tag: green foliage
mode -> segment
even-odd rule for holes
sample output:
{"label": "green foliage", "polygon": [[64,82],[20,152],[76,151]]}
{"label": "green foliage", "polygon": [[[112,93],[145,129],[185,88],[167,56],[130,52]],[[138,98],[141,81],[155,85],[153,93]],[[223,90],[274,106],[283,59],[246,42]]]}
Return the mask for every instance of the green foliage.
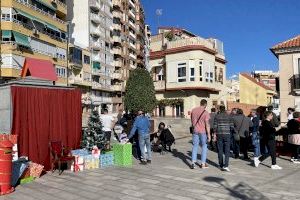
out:
{"label": "green foliage", "polygon": [[177,105],[181,105],[183,103],[183,99],[163,99],[158,101],[157,102],[157,106],[173,106],[173,107]]}
{"label": "green foliage", "polygon": [[175,35],[172,31],[168,31],[170,32],[165,33],[165,39],[166,37],[168,41],[173,41],[175,39]]}
{"label": "green foliage", "polygon": [[138,68],[130,72],[130,75],[126,85],[126,91],[124,102],[126,110],[131,111],[137,111],[141,110],[145,112],[152,112],[156,105],[155,89],[154,86],[153,81],[149,72],[145,69],[141,68]]}
{"label": "green foliage", "polygon": [[102,124],[97,109],[93,110],[90,116],[88,124],[88,128],[83,131],[83,135],[81,144],[82,148],[84,148],[90,151],[91,151],[94,146],[96,146],[100,149],[103,149],[106,143],[105,134],[103,130],[102,132]]}

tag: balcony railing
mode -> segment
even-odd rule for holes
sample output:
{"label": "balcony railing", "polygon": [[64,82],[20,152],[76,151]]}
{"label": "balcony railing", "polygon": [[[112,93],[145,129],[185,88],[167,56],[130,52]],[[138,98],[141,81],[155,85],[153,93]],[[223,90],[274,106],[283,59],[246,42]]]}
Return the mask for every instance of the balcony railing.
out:
{"label": "balcony railing", "polygon": [[165,81],[154,81],[154,84],[155,90],[164,90],[165,88]]}
{"label": "balcony railing", "polygon": [[92,13],[91,13],[90,17],[92,21],[96,22],[97,23],[101,23],[101,19],[99,15]]}
{"label": "balcony railing", "polygon": [[201,45],[213,50],[214,50],[214,47],[212,43],[203,38],[197,37],[191,37],[193,38],[181,39],[174,41],[172,41],[167,43],[167,47],[170,49],[172,48],[176,48],[186,46],[194,46]]}
{"label": "balcony railing", "polygon": [[67,5],[59,0],[58,0],[55,2],[66,9],[67,7]]}
{"label": "balcony railing", "polygon": [[89,6],[98,10],[100,10],[100,5],[98,1],[96,0],[90,0],[89,2]]}
{"label": "balcony railing", "polygon": [[129,0],[129,4],[135,9],[135,3],[131,0]]}
{"label": "balcony railing", "polygon": [[130,24],[132,28],[135,29],[136,29],[136,27],[135,23],[134,23],[131,21],[129,21],[129,26]]}
{"label": "balcony railing", "polygon": [[114,66],[117,67],[122,67],[122,62],[120,61],[114,61]]}
{"label": "balcony railing", "polygon": [[136,35],[134,33],[130,32],[129,31],[129,35],[134,39],[136,39]]}
{"label": "balcony railing", "polygon": [[131,53],[130,52],[129,56],[134,59],[138,58],[137,57],[137,56]]}
{"label": "balcony railing", "polygon": [[58,22],[65,25],[67,23],[62,20],[53,15],[50,14],[42,10],[31,4],[26,2],[27,1],[21,0],[14,0],[17,2],[27,7],[40,13],[48,17],[49,17]]}

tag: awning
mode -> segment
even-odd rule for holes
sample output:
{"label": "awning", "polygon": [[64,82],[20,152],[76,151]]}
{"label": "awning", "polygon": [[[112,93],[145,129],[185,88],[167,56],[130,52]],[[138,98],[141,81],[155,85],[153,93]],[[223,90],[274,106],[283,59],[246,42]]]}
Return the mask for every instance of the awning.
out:
{"label": "awning", "polygon": [[43,60],[31,58],[26,58],[24,64],[23,69],[22,67],[21,77],[31,76],[36,78],[45,79],[43,80],[57,81],[57,76],[55,70],[55,68],[52,62],[47,60]]}
{"label": "awning", "polygon": [[99,62],[93,62],[93,68],[96,69],[100,69],[101,67]]}
{"label": "awning", "polygon": [[11,38],[12,35],[11,30],[2,30],[2,38]]}
{"label": "awning", "polygon": [[55,26],[46,22],[45,24],[47,27],[48,28],[49,28],[55,31],[60,32],[60,30]]}
{"label": "awning", "polygon": [[14,35],[15,41],[18,45],[23,45],[21,46],[29,47],[30,49],[30,44],[28,38],[29,37],[25,35],[14,31],[12,31],[13,35]]}
{"label": "awning", "polygon": [[17,12],[19,14],[34,21],[38,22],[42,24],[47,25],[44,23],[47,23],[43,21],[34,16],[22,11],[18,9],[15,9]]}
{"label": "awning", "polygon": [[54,11],[58,10],[57,9],[57,8],[53,6],[53,5],[49,3],[44,0],[36,0],[36,1],[45,6]]}

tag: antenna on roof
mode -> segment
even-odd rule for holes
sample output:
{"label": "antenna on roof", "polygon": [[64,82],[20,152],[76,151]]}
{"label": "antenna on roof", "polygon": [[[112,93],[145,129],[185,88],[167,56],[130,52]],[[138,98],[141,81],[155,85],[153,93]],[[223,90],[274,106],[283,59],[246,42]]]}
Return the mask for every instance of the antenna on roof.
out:
{"label": "antenna on roof", "polygon": [[160,25],[160,16],[162,16],[163,12],[163,10],[161,9],[156,9],[157,23],[158,28]]}

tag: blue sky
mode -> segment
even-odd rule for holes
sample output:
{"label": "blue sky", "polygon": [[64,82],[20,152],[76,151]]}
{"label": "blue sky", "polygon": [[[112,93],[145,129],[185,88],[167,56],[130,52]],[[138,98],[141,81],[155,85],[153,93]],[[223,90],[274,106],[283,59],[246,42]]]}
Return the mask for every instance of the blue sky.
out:
{"label": "blue sky", "polygon": [[185,28],[198,35],[206,38],[213,37],[220,39],[224,42],[224,48],[227,61],[227,77],[239,72],[251,71],[254,67],[258,70],[264,69],[271,70],[278,70],[278,62],[275,56],[268,49],[277,43],[285,40],[300,34],[300,0],[142,0],[146,15],[146,21],[151,27],[153,33],[157,33],[157,28],[158,22],[156,14],[156,9],[162,9],[163,13],[159,20],[160,26],[172,26]]}

